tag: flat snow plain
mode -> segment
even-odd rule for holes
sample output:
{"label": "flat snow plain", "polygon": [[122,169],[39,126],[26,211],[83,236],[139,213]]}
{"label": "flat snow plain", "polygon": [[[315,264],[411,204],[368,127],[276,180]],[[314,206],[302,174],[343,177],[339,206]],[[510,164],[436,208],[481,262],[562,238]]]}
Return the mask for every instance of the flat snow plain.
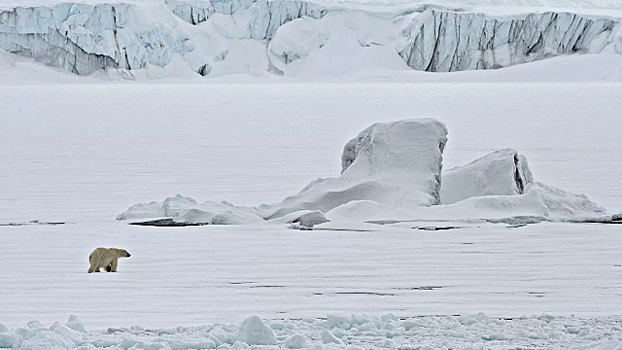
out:
{"label": "flat snow plain", "polygon": [[[622,225],[540,224],[517,228],[488,224],[453,225],[463,228],[446,231],[424,231],[412,228],[430,223],[406,223],[398,225],[328,225],[327,230],[297,231],[278,226],[156,228],[132,227],[113,219],[132,204],[156,200],[179,193],[199,200],[226,200],[243,206],[274,202],[296,192],[317,177],[338,176],[344,143],[373,122],[432,116],[446,122],[450,136],[444,156],[445,167],[458,166],[496,149],[512,147],[528,158],[536,179],[572,192],[585,194],[613,213],[622,212],[622,156],[619,132],[622,128],[622,85],[609,83],[529,83],[433,84],[381,83],[363,84],[175,84],[62,84],[0,86],[0,224],[33,220],[64,221],[65,225],[0,226],[0,322],[13,330],[36,318],[46,327],[76,314],[91,333],[83,348],[105,347],[156,349],[164,333],[186,341],[170,348],[189,348],[195,336],[216,329],[233,335],[242,319],[255,314],[270,322],[280,341],[297,331],[308,337],[307,345],[320,344],[321,327],[362,348],[444,348],[571,348],[616,348],[621,340],[622,288]],[[321,326],[320,316],[362,314],[407,317],[429,315],[472,315],[481,312],[498,319],[531,316],[523,320],[491,321],[480,315],[473,319],[422,317],[405,326],[375,319],[376,329],[351,321]],[[88,253],[97,246],[119,246],[133,253],[131,258],[121,260],[118,274],[86,274]],[[139,328],[100,333],[108,327],[168,328],[170,332],[152,332]],[[382,327],[397,328],[398,339]],[[214,326],[214,322],[234,323],[234,327]],[[309,322],[277,320],[312,318]]]}

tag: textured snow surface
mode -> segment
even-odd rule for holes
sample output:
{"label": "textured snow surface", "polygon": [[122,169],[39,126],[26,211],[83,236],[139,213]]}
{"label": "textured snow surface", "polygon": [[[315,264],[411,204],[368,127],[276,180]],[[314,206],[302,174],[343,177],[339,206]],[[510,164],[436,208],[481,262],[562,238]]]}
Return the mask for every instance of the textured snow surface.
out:
{"label": "textured snow surface", "polygon": [[[10,1],[0,2],[0,50],[81,75],[93,74],[126,78],[161,75],[186,77],[191,71],[200,76],[217,77],[236,74],[301,76],[336,75],[382,69],[398,72],[411,69],[420,71],[441,72],[501,68],[560,55],[582,53],[621,54],[622,50],[621,14],[613,8],[597,13],[586,13],[570,9],[525,8],[521,11],[498,12],[484,8],[467,9],[430,4],[412,4],[407,7],[386,5],[380,8],[357,9],[346,6],[326,6],[314,2],[279,0],[239,0],[213,1],[172,0],[154,1],[56,3],[47,1],[20,4]],[[168,74],[159,73],[163,68]]]}
{"label": "textured snow surface", "polygon": [[[490,318],[483,313],[466,316],[434,316],[400,319],[391,314],[379,316],[352,315],[347,317],[329,316],[325,319],[283,320],[270,320],[267,325],[256,315],[243,321],[241,325],[220,323],[194,327],[147,329],[141,327],[121,328],[111,328],[102,332],[88,332],[77,317],[71,316],[66,324],[57,322],[47,327],[36,321],[29,322],[25,327],[9,330],[0,326],[0,346],[22,349],[165,349],[308,349],[321,350],[344,349],[422,349],[426,350],[447,349],[492,349],[523,348],[616,350],[622,346],[621,327],[622,317],[605,317],[589,319],[543,315],[536,317],[524,317],[510,320]],[[265,342],[257,342],[257,334],[247,338],[251,322],[261,328],[262,332],[269,335]],[[260,347],[251,345],[265,345]]]}

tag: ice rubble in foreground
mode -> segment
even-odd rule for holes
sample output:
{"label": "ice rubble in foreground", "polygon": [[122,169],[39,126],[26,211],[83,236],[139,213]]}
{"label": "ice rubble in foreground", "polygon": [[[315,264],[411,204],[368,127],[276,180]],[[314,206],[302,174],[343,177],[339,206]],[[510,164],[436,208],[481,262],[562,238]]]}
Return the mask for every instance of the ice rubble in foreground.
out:
{"label": "ice rubble in foreground", "polygon": [[282,202],[258,207],[240,207],[224,202],[206,202],[200,205],[194,200],[180,195],[158,202],[136,204],[118,216],[116,220],[132,220],[154,225],[254,224],[266,222],[279,224],[297,223],[306,228],[329,221],[365,222],[375,220],[435,220],[452,221],[459,220],[530,221],[611,221],[613,217],[607,215],[606,210],[582,195],[574,194],[535,181],[525,157],[510,149],[493,152],[465,165],[442,172],[442,155],[447,139],[447,130],[444,124],[434,119],[426,118],[373,124],[347,143],[342,154],[342,174],[337,178],[317,179],[296,194],[286,198]]}
{"label": "ice rubble in foreground", "polygon": [[136,327],[116,329],[110,328],[102,332],[88,332],[76,316],[71,316],[65,325],[57,322],[48,328],[37,321],[28,322],[27,327],[9,330],[0,323],[0,348],[9,348],[29,350],[40,349],[108,349],[112,350],[165,349],[312,349],[316,350],[345,349],[355,350],[364,349],[503,349],[511,348],[584,349],[614,350],[622,348],[622,341],[619,336],[622,318],[618,316],[584,319],[569,317],[556,317],[545,315],[512,319],[494,319],[482,314],[466,316],[430,316],[401,319],[389,314],[382,316],[354,316],[346,317],[329,316],[325,319],[280,320],[264,321],[257,316],[252,316],[243,321],[240,326],[233,324],[216,324],[197,327],[182,327],[152,330]]}

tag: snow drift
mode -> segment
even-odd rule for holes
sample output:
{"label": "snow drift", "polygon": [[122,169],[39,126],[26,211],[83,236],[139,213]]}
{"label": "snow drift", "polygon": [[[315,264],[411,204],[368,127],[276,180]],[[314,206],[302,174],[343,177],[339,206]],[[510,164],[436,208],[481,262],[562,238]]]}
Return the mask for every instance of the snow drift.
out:
{"label": "snow drift", "polygon": [[[588,16],[567,12],[549,12],[508,15],[488,15],[484,13],[460,12],[438,6],[417,6],[404,10],[385,8],[371,10],[331,7],[304,1],[231,0],[219,1],[185,0],[169,0],[165,3],[153,1],[62,3],[30,7],[6,7],[0,10],[0,50],[30,58],[47,65],[64,69],[75,74],[86,75],[99,70],[113,70],[130,71],[169,66],[175,56],[181,57],[190,70],[200,75],[259,74],[296,75],[307,69],[315,73],[345,74],[349,70],[389,69],[398,70],[412,69],[433,72],[444,72],[505,67],[563,54],[582,53],[622,53],[622,36],[619,19],[605,16]],[[175,63],[171,70],[186,77]]]}
{"label": "snow drift", "polygon": [[583,195],[577,195],[535,181],[526,158],[513,149],[505,149],[490,153],[466,165],[442,172],[442,155],[447,139],[447,130],[444,124],[434,119],[410,119],[400,121],[374,124],[362,131],[344,146],[341,159],[341,175],[336,178],[317,179],[295,194],[278,203],[260,206],[255,208],[235,206],[227,202],[206,202],[199,205],[194,199],[178,195],[159,202],[136,204],[118,216],[116,220],[132,220],[141,224],[160,226],[207,225],[214,224],[254,224],[266,221],[275,224],[290,224],[303,229],[331,221],[412,220],[503,220],[521,217],[530,221],[580,221],[587,220],[612,221],[604,209]]}
{"label": "snow drift", "polygon": [[590,200],[584,195],[570,193],[555,187],[536,182],[527,186],[523,195],[494,195],[471,197],[453,204],[414,208],[401,208],[367,200],[349,202],[326,213],[326,217],[331,221],[374,221],[378,222],[401,221],[418,221],[471,222],[486,221],[496,223],[500,222],[513,225],[535,223],[550,221],[573,222],[611,222],[616,216],[608,216],[606,210]]}

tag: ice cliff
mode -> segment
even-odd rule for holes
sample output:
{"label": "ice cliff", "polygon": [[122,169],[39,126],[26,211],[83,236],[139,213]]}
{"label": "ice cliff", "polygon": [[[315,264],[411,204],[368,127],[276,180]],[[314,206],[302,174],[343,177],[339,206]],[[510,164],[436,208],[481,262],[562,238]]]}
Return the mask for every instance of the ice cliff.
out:
{"label": "ice cliff", "polygon": [[445,9],[440,6],[420,6],[407,10],[381,9],[377,10],[331,7],[305,1],[269,0],[170,0],[166,2],[152,1],[57,3],[48,0],[43,6],[0,8],[0,50],[30,58],[45,64],[83,75],[102,69],[116,69],[128,71],[152,67],[167,67],[178,55],[189,69],[201,75],[215,76],[240,73],[296,75],[310,67],[332,73],[350,69],[409,69],[437,72],[500,68],[562,54],[583,53],[622,53],[622,32],[619,18],[562,12],[539,12],[501,16]]}
{"label": "ice cliff", "polygon": [[[511,18],[495,18],[475,13],[446,12],[430,10],[416,17],[413,22],[404,32],[406,43],[399,51],[401,56],[412,69],[435,72],[446,72],[467,70],[501,68],[560,54],[579,52],[598,53],[613,42],[620,21],[606,18],[593,18],[570,13],[558,12],[535,13]],[[616,49],[618,53],[622,53],[622,47],[618,38]]]}
{"label": "ice cliff", "polygon": [[130,70],[145,68],[151,65],[166,66],[176,54],[182,56],[190,68],[199,73],[209,71],[205,58],[196,48],[190,35],[178,25],[177,20],[164,5],[151,4],[142,6],[122,3],[99,4],[62,3],[51,7],[16,8],[0,11],[0,49],[18,55],[32,58],[47,65],[64,69],[77,74],[85,75],[101,69],[110,68],[119,68]]}

